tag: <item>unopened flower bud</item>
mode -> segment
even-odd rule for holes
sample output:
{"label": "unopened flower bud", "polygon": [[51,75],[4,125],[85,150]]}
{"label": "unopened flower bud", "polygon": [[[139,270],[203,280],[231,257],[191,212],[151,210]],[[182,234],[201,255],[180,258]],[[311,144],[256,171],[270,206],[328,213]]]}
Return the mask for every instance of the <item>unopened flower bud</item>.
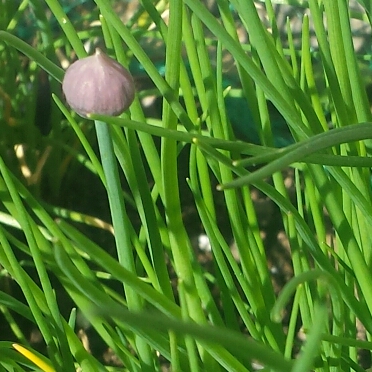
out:
{"label": "unopened flower bud", "polygon": [[135,93],[133,78],[127,69],[126,69],[116,61],[104,54],[101,50],[97,49],[95,54],[77,61],[70,65],[66,72],[63,80],[62,87],[66,100],[70,107],[80,115],[86,118],[88,114],[98,114],[114,116],[119,115],[127,109],[133,101]]}

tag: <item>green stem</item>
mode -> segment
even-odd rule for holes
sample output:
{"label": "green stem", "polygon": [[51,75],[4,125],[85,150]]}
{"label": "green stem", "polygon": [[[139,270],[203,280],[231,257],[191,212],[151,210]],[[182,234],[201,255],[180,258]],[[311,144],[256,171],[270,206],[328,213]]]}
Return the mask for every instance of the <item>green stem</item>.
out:
{"label": "green stem", "polygon": [[[132,252],[132,247],[130,235],[130,223],[127,215],[122,192],[119,175],[110,128],[106,122],[95,121],[97,135],[102,165],[106,179],[106,185],[113,226],[115,233],[115,238],[118,260],[122,265],[132,273],[136,273],[134,258]],[[147,343],[142,338],[136,337],[136,344],[142,363],[142,370],[146,371],[150,371],[153,366],[153,360],[151,351]],[[140,298],[134,290],[130,286],[123,284],[129,310],[138,311],[142,308],[142,303]]]}

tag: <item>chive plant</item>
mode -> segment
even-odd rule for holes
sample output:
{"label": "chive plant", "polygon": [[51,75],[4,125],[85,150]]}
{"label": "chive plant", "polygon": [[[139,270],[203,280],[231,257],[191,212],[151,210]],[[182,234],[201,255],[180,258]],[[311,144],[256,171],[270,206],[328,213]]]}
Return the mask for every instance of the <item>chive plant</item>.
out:
{"label": "chive plant", "polygon": [[[45,179],[55,179],[50,199],[40,189],[30,188],[19,169],[5,154],[24,138],[16,132],[2,141],[0,164],[0,249],[1,281],[13,280],[23,293],[22,301],[2,286],[0,293],[0,309],[12,332],[12,338],[0,341],[0,367],[6,371],[42,370],[47,371],[102,371],[110,368],[84,346],[75,331],[82,327],[77,318],[78,311],[117,357],[117,368],[132,371],[160,371],[167,365],[172,371],[251,371],[258,367],[266,371],[362,371],[369,367],[359,361],[359,350],[371,350],[372,315],[371,237],[372,215],[370,178],[372,125],[359,57],[353,47],[350,10],[347,1],[290,2],[292,6],[309,7],[309,15],[302,18],[301,49],[296,49],[290,21],[285,29],[288,47],[284,49],[274,11],[275,0],[265,2],[271,33],[260,17],[254,0],[217,0],[214,13],[198,0],[172,0],[156,3],[143,0],[127,23],[121,22],[113,0],[95,0],[97,10],[83,15],[85,23],[76,20],[62,2],[47,0],[45,10],[39,1],[1,2],[0,6],[0,42],[1,67],[21,79],[35,82],[34,68],[47,71],[53,90],[52,131],[42,138],[34,131],[29,143],[35,149],[40,143],[53,149],[44,167]],[[68,62],[88,56],[84,46],[98,39],[110,56],[124,66],[139,65],[155,88],[137,92],[132,105],[119,118],[85,111],[83,119],[67,107],[55,88],[61,84],[65,73],[56,57],[63,55]],[[257,189],[277,206],[290,250],[293,276],[278,293],[273,286],[267,252],[270,248],[261,235],[259,219],[252,195]],[[71,164],[81,164],[104,189],[100,197],[107,201],[110,214],[93,216],[59,206],[58,193]],[[183,214],[182,193],[190,195],[210,246],[213,269],[204,267],[192,243]],[[16,82],[4,75],[0,75],[1,123],[6,135],[13,118],[20,116]],[[239,139],[227,104],[237,89],[247,116],[241,115],[239,125],[258,133],[258,144]],[[14,32],[28,14],[29,6],[41,30],[35,47],[20,39]],[[164,45],[164,74],[141,44],[145,37]],[[44,343],[43,353],[36,351],[18,320],[25,318],[39,330]],[[291,141],[281,148],[275,148],[274,119],[279,117],[288,125]],[[146,115],[141,99],[154,94],[161,100],[160,114],[155,118]],[[86,231],[88,225],[107,232],[114,251]],[[227,82],[224,61],[227,55],[234,63],[234,88]],[[370,3],[362,0],[359,16],[370,28]],[[296,198],[291,196],[281,171],[291,169]],[[316,55],[311,55],[309,21],[313,23],[318,47]],[[179,158],[187,152],[187,179],[182,179]],[[249,36],[246,43],[240,43],[236,25]],[[72,304],[67,315],[61,309],[67,295]],[[30,61],[27,69],[20,64],[18,51]],[[228,236],[232,236],[239,259],[233,254]],[[57,39],[52,21],[44,15],[49,13],[58,25]],[[36,129],[16,122],[27,134]],[[166,22],[160,12],[168,11]],[[226,227],[219,222],[223,213]],[[98,151],[92,134],[97,137]]]}

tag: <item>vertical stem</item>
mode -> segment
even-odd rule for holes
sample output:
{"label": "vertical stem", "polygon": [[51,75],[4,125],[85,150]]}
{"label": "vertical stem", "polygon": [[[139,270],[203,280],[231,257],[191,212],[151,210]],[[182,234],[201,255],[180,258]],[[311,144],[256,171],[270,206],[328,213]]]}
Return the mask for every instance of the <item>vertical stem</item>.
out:
{"label": "vertical stem", "polygon": [[[191,244],[186,232],[183,222],[180,202],[177,159],[178,154],[177,143],[174,139],[164,137],[162,141],[161,154],[163,186],[164,192],[164,203],[171,247],[176,271],[179,282],[179,286],[183,286],[185,290],[185,303],[187,307],[186,311],[192,319],[200,323],[205,323],[205,317],[196,285],[194,272],[192,267],[194,258],[192,254]],[[183,6],[181,1],[176,0],[169,1],[169,21],[166,57],[166,81],[172,89],[174,96],[178,94],[180,76],[182,33]],[[169,103],[165,101],[163,107],[163,124],[166,128],[173,129],[177,129],[177,117]],[[207,369],[218,371],[218,367],[212,359],[199,344],[198,350],[202,360]]]}
{"label": "vertical stem", "polygon": [[[115,239],[118,257],[119,262],[126,268],[132,272],[135,272],[135,267],[134,260],[131,249],[131,242],[129,232],[128,221],[120,184],[118,169],[116,163],[110,129],[107,123],[96,121],[96,129],[101,159],[106,179],[107,185],[106,185],[111,213],[112,221],[115,233]],[[132,294],[125,288],[127,296],[131,298]],[[129,301],[128,297],[128,305],[130,307]]]}
{"label": "vertical stem", "polygon": [[[177,157],[178,153],[176,140],[168,138],[163,138],[161,152],[162,171],[164,194],[164,202],[171,246],[178,278],[183,283],[186,290],[186,302],[189,306],[189,310],[191,318],[200,320],[199,316],[196,316],[195,311],[201,306],[196,291],[194,277],[191,265],[190,248],[190,244],[183,225],[179,194],[179,189],[177,165]],[[166,80],[175,93],[178,91],[179,83],[180,64],[179,64],[181,52],[180,50],[181,40],[181,26],[176,25],[176,19],[182,19],[182,5],[177,3],[177,1],[170,1],[170,13],[167,48],[166,63],[167,68],[166,73]],[[167,128],[174,129],[177,127],[177,118],[169,104],[165,101],[163,109],[163,123]]]}
{"label": "vertical stem", "polygon": [[[113,227],[114,227],[116,248],[119,262],[128,270],[135,273],[135,265],[130,236],[130,223],[127,215],[122,192],[116,158],[114,152],[113,142],[108,124],[100,121],[95,121],[97,135],[102,165],[106,179],[106,184]],[[141,337],[136,337],[136,346],[140,357],[141,365],[143,371],[149,371],[153,370],[153,357],[149,346]],[[142,303],[140,298],[134,290],[130,286],[123,284],[129,310],[138,311],[142,309]]]}

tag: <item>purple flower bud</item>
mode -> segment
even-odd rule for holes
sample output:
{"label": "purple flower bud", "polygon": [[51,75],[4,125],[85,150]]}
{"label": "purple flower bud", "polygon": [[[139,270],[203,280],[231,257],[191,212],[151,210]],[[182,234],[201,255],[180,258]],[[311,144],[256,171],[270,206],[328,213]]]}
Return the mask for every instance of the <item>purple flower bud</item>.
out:
{"label": "purple flower bud", "polygon": [[120,64],[106,55],[99,49],[97,48],[94,55],[79,60],[70,65],[66,72],[63,80],[62,87],[67,102],[71,108],[83,117],[87,117],[87,114],[98,114],[114,116],[119,115],[127,109],[133,101],[135,93],[134,83],[131,74]]}

